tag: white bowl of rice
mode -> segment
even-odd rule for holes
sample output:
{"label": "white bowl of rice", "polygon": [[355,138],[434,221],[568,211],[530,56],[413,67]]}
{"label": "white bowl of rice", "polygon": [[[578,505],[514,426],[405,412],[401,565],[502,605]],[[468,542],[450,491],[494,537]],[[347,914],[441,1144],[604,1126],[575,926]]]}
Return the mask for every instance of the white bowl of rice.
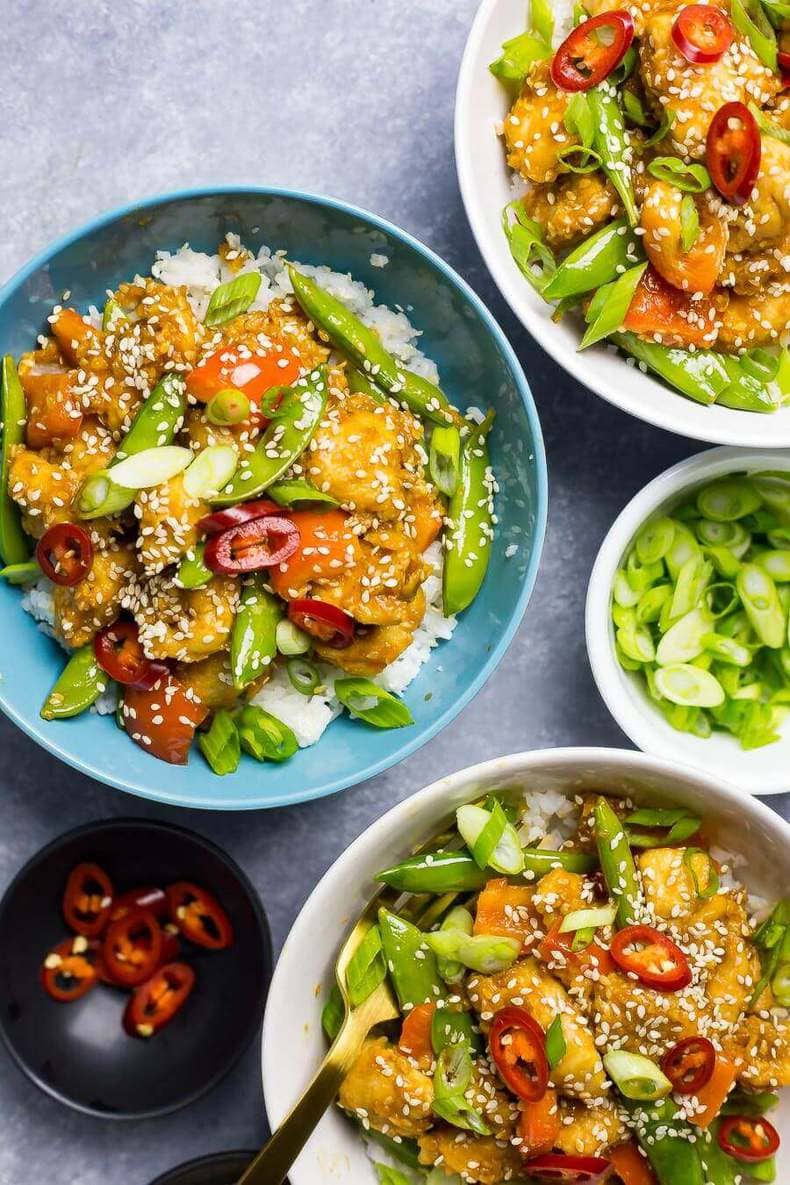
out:
{"label": "white bowl of rice", "polygon": [[[270,1125],[275,1129],[300,1096],[327,1050],[320,1022],[321,1007],[332,981],[334,961],[347,931],[375,891],[374,874],[408,855],[415,847],[443,829],[458,807],[492,790],[523,790],[528,801],[528,821],[550,846],[558,846],[578,807],[573,798],[585,790],[625,795],[642,804],[684,806],[702,817],[706,837],[732,877],[748,886],[750,911],[762,917],[790,884],[790,826],[766,806],[716,778],[674,763],[631,751],[596,748],[568,748],[516,754],[486,762],[441,779],[394,807],[359,837],[326,873],[303,907],[284,946],[270,988],[262,1038],[262,1067],[264,1094]],[[291,1185],[314,1185],[319,1181],[342,1185],[374,1185],[377,1178],[360,1132],[334,1107],[325,1114],[289,1175]],[[790,1180],[790,1144],[785,1142],[777,1157],[777,1181]],[[790,1131],[790,1097],[770,1116],[781,1133]],[[375,1161],[386,1159],[376,1147]]]}

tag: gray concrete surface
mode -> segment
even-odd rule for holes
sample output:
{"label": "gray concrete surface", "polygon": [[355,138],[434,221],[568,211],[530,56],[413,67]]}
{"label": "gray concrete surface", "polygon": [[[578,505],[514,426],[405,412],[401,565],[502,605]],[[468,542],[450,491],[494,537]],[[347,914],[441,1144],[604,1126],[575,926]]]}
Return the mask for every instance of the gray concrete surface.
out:
{"label": "gray concrete surface", "polygon": [[[215,182],[286,184],[340,196],[383,214],[430,244],[472,283],[507,330],[529,376],[542,419],[550,467],[551,499],[549,530],[538,585],[520,633],[494,679],[449,729],[402,766],[337,798],[253,817],[176,811],[150,806],[86,780],[39,749],[4,719],[0,719],[0,890],[26,859],[50,838],[79,823],[120,814],[174,819],[214,837],[245,867],[266,904],[278,947],[312,885],[350,841],[385,809],[439,775],[505,751],[569,744],[627,745],[595,690],[584,653],[583,610],[586,582],[596,549],[616,513],[648,479],[700,446],[629,419],[572,381],[531,341],[498,296],[474,245],[460,201],[453,162],[452,119],[456,72],[477,0],[127,0],[8,0],[3,7],[3,65],[0,80],[1,209],[0,278],[4,278],[53,237],[113,205],[169,188]],[[94,1120],[66,1110],[29,1084],[0,1050],[0,1184],[56,1180],[75,1185],[144,1185],[162,1171],[200,1153],[259,1144],[266,1134],[256,1048],[251,1049],[225,1082],[198,1104],[164,1120],[130,1125]],[[770,801],[788,817],[786,796]]]}

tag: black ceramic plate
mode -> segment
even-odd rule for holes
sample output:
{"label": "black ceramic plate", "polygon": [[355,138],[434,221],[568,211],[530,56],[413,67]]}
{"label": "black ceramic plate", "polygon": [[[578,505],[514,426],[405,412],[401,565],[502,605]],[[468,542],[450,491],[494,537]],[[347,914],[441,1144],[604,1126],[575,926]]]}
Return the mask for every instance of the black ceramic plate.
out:
{"label": "black ceramic plate", "polygon": [[[52,842],[25,865],[12,882],[0,904],[0,1034],[20,1067],[41,1089],[78,1110],[109,1118],[141,1118],[173,1111],[203,1094],[224,1076],[254,1036],[260,1024],[271,970],[271,943],[266,920],[252,885],[231,859],[210,842],[193,833],[161,822],[118,820],[80,828]],[[81,861],[97,862],[108,872],[118,892],[144,884],[165,885],[177,880],[191,880],[215,894],[231,918],[236,941],[226,951],[212,952],[184,943],[185,956],[196,972],[196,987],[181,1011],[168,1026],[148,1041],[127,1036],[120,1021],[129,995],[100,984],[78,1001],[60,1004],[47,996],[38,979],[46,952],[68,934],[61,913],[62,894],[70,870]]]}
{"label": "black ceramic plate", "polygon": [[157,1178],[151,1185],[235,1185],[239,1178],[251,1161],[255,1153],[251,1152],[228,1152],[206,1156],[186,1163]]}

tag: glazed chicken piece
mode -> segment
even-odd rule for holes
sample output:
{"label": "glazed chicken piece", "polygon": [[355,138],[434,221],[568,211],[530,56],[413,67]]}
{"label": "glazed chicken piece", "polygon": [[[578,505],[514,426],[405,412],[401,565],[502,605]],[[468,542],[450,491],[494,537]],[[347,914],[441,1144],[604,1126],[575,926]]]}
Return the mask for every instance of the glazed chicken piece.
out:
{"label": "glazed chicken piece", "polygon": [[738,1079],[748,1089],[773,1091],[781,1087],[790,1086],[790,1023],[786,1016],[773,1015],[769,1020],[762,1016],[750,1015],[744,1017],[732,1037],[726,1044],[726,1053],[744,1063]]}
{"label": "glazed chicken piece", "polygon": [[343,1082],[339,1094],[339,1105],[348,1112],[362,1120],[364,1125],[369,1126],[390,1136],[415,1137],[426,1131],[432,1120],[433,1083],[430,1076],[419,1069],[411,1059],[383,1037],[367,1040]]}
{"label": "glazed chicken piece", "polygon": [[234,688],[227,651],[219,651],[197,662],[178,663],[175,673],[180,684],[211,711],[234,708],[240,693]]}
{"label": "glazed chicken piece", "polygon": [[83,581],[72,587],[54,586],[55,629],[62,640],[69,647],[80,647],[90,642],[99,630],[115,621],[119,615],[124,590],[137,575],[139,567],[134,547],[128,544],[110,546],[104,551],[94,550],[92,567]]}
{"label": "glazed chicken piece", "polygon": [[524,1158],[515,1146],[494,1136],[479,1136],[448,1125],[441,1125],[419,1137],[420,1163],[429,1167],[437,1163],[448,1176],[460,1175],[463,1181],[480,1185],[500,1185],[504,1182],[516,1181],[522,1177],[524,1170]]}
{"label": "glazed chicken piece", "polygon": [[721,315],[721,324],[716,342],[716,348],[725,352],[737,353],[760,346],[774,346],[786,343],[790,338],[790,289],[778,295],[748,296],[732,296]]}
{"label": "glazed chicken piece", "polygon": [[224,346],[245,347],[253,353],[258,352],[269,354],[274,350],[281,350],[285,359],[296,360],[303,372],[314,368],[325,361],[329,355],[329,348],[316,340],[311,330],[311,324],[293,300],[273,300],[265,312],[249,312],[233,319],[221,330],[221,341]]}
{"label": "glazed chicken piece", "polygon": [[161,574],[133,585],[124,599],[124,605],[133,615],[139,627],[139,637],[147,658],[163,660],[172,659],[188,663],[195,663],[208,656],[227,648],[238,601],[238,582],[232,578],[217,576],[202,588],[187,590],[177,588],[169,576]]}
{"label": "glazed chicken piece", "polygon": [[558,1013],[561,1017],[567,1052],[552,1071],[551,1080],[561,1093],[581,1098],[597,1098],[605,1091],[606,1081],[602,1064],[584,1016],[563,987],[545,968],[531,956],[519,961],[507,970],[489,977],[472,976],[467,983],[470,999],[485,1029],[497,1011],[509,1004],[525,1007],[543,1028],[547,1029]]}
{"label": "glazed chicken piece", "polygon": [[538,883],[532,898],[532,906],[539,916],[546,932],[558,924],[570,913],[583,908],[588,908],[592,902],[586,887],[585,876],[557,867],[545,874]]}
{"label": "glazed chicken piece", "polygon": [[613,1104],[606,1100],[598,1100],[594,1108],[566,1099],[560,1099],[559,1104],[561,1127],[554,1146],[567,1155],[601,1156],[608,1147],[622,1141],[626,1136],[626,1129]]}
{"label": "glazed chicken piece", "polygon": [[642,241],[648,258],[655,269],[672,286],[685,292],[709,294],[716,285],[728,245],[728,231],[726,223],[705,204],[698,204],[699,232],[695,243],[687,250],[683,250],[681,238],[682,228],[681,208],[684,196],[680,190],[664,181],[653,178],[645,188],[641,211]]}
{"label": "glazed chicken piece", "polygon": [[762,250],[787,240],[790,220],[790,147],[771,136],[763,135],[761,139],[762,148],[759,172],[750,201],[739,209],[730,227],[730,251],[748,253]]}
{"label": "glazed chicken piece", "polygon": [[566,130],[563,119],[568,103],[568,96],[556,88],[551,80],[548,62],[538,62],[531,70],[521,92],[504,121],[503,133],[507,150],[507,161],[510,167],[519,172],[524,179],[537,183],[545,183],[555,181],[560,171],[559,149],[579,141]]}
{"label": "glazed chicken piece", "polygon": [[138,522],[138,551],[144,571],[148,574],[153,574],[178,561],[199,542],[198,522],[210,509],[204,502],[189,495],[184,488],[183,475],[178,474],[167,482],[153,488],[140,490],[137,494],[135,512]]}
{"label": "glazed chicken piece", "polygon": [[403,602],[400,611],[403,620],[395,624],[367,627],[364,632],[358,631],[351,644],[341,649],[324,646],[317,640],[313,647],[319,657],[334,664],[349,674],[369,677],[378,673],[397,659],[411,643],[414,633],[425,613],[425,597],[419,589],[411,601]]}
{"label": "glazed chicken piece", "polygon": [[648,11],[644,18],[644,34],[639,45],[642,79],[649,99],[658,115],[665,111],[675,116],[668,137],[672,151],[700,160],[704,160],[707,131],[713,115],[725,102],[736,101],[747,103],[752,100],[762,107],[781,87],[778,76],[762,65],[745,39],[737,35],[729,50],[716,62],[693,66],[680,54],[672,38],[672,28],[676,14],[674,10],[662,7]]}
{"label": "glazed chicken piece", "polygon": [[527,215],[543,227],[547,244],[555,250],[568,247],[585,238],[611,218],[617,217],[619,210],[616,192],[610,182],[599,172],[588,174],[563,176],[553,185],[532,187],[522,200]]}
{"label": "glazed chicken piece", "polygon": [[82,424],[83,403],[73,388],[71,375],[63,362],[56,342],[51,340],[42,348],[22,355],[19,361],[18,372],[25,397],[26,411],[25,437],[27,445],[34,449],[61,445],[77,436]]}

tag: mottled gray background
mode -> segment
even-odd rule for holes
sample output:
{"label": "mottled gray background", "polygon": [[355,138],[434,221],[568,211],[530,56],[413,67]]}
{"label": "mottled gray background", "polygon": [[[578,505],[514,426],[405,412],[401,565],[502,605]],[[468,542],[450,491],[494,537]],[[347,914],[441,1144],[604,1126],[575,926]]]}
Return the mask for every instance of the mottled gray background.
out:
{"label": "mottled gray background", "polygon": [[[393,220],[439,251],[477,289],[509,333],[527,372],[541,414],[550,466],[551,502],[548,538],[537,588],[518,638],[488,687],[442,735],[398,768],[337,798],[250,817],[170,810],[146,805],[87,780],[43,752],[5,720],[0,719],[0,890],[28,857],[53,836],[77,824],[117,814],[170,818],[214,837],[243,865],[264,899],[278,948],[311,886],[354,837],[389,806],[439,775],[506,751],[569,744],[626,745],[594,688],[584,651],[583,608],[587,578],[599,543],[617,512],[646,481],[699,446],[628,418],[573,382],[532,342],[498,296],[474,245],[460,201],[451,146],[456,73],[477,0],[122,0],[9,0],[2,6],[3,58],[0,80],[1,211],[0,280],[51,239],[115,204],[170,188],[217,182],[284,184],[348,198]],[[258,1069],[258,1048],[253,1046],[225,1082],[201,1102],[170,1118],[127,1126],[74,1114],[33,1088],[0,1051],[0,1184],[55,1180],[74,1185],[144,1185],[164,1169],[203,1152],[260,1144],[266,1132]],[[788,796],[771,802],[788,812]]]}

